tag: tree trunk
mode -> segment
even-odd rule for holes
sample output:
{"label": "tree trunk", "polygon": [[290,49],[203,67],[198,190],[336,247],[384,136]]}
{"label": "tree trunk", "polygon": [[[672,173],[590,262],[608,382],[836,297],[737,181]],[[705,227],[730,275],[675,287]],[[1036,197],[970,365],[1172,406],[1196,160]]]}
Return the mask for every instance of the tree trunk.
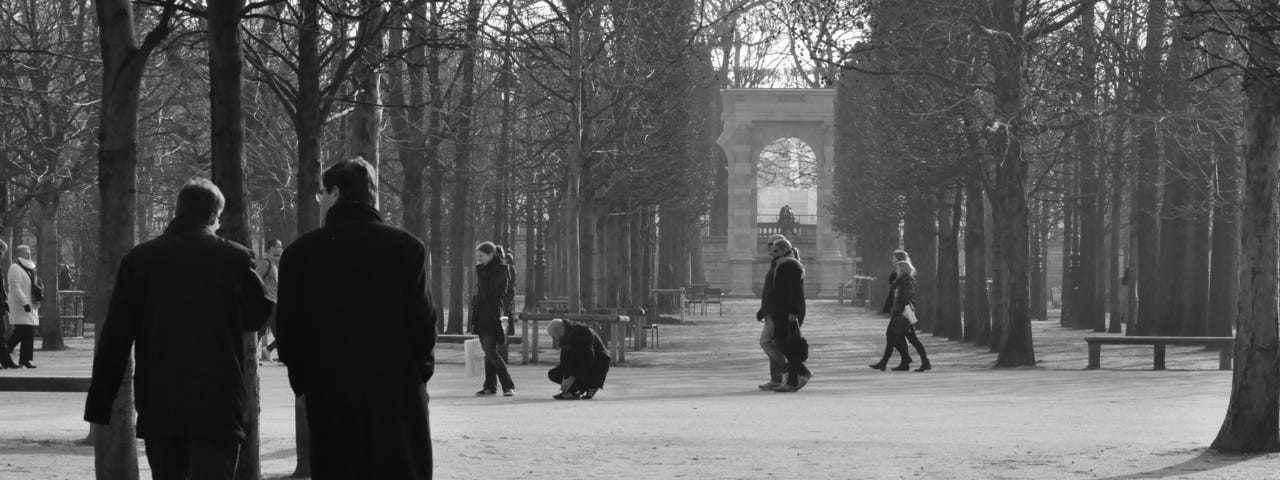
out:
{"label": "tree trunk", "polygon": [[1138,95],[1139,136],[1136,152],[1136,170],[1132,225],[1137,258],[1136,279],[1138,303],[1130,306],[1130,313],[1136,313],[1136,334],[1151,335],[1157,334],[1160,321],[1159,288],[1161,271],[1159,211],[1157,192],[1158,171],[1161,153],[1157,137],[1160,126],[1156,124],[1163,110],[1160,103],[1160,90],[1164,77],[1162,58],[1167,14],[1166,0],[1151,0],[1148,4],[1146,42],[1142,55],[1143,63]]}
{"label": "tree trunk", "polygon": [[61,201],[61,193],[53,192],[35,199],[33,212],[36,223],[36,245],[35,249],[37,268],[37,276],[42,279],[44,286],[44,300],[40,306],[41,350],[62,350],[66,348],[62,335],[58,273],[61,262],[60,247],[60,234],[58,228],[58,212]]}
{"label": "tree trunk", "polygon": [[[164,12],[154,28],[140,44],[135,33],[133,6],[128,0],[94,0],[103,63],[102,96],[99,112],[98,152],[99,228],[98,282],[95,290],[101,293],[95,297],[96,331],[100,331],[121,259],[134,245],[134,199],[136,182],[138,109],[142,77],[149,57],[159,43],[169,34],[174,10],[173,2],[166,3]],[[96,479],[101,480],[135,480],[139,478],[136,448],[133,391],[133,370],[131,359],[123,376],[122,384],[113,406],[110,426],[91,426],[94,449]]]}
{"label": "tree trunk", "polygon": [[471,177],[473,145],[473,123],[475,104],[475,80],[477,39],[479,26],[480,0],[468,0],[466,23],[466,46],[463,50],[460,61],[461,75],[459,89],[458,117],[456,127],[454,166],[455,178],[452,209],[451,242],[454,248],[451,268],[448,323],[447,332],[457,334],[463,333],[465,328],[464,309],[465,274],[471,262],[472,249],[467,247],[468,228],[471,224],[468,213]]}
{"label": "tree trunk", "polygon": [[1109,283],[1110,320],[1109,333],[1120,333],[1124,330],[1122,326],[1127,314],[1127,308],[1122,306],[1122,296],[1127,295],[1127,286],[1121,283],[1125,272],[1120,261],[1120,250],[1125,250],[1126,261],[1132,254],[1132,250],[1122,248],[1122,228],[1123,222],[1122,211],[1125,182],[1124,168],[1125,160],[1123,153],[1128,123],[1119,116],[1115,124],[1116,145],[1112,160],[1111,173],[1112,178],[1110,207],[1111,214]]}
{"label": "tree trunk", "polygon": [[[363,44],[359,59],[354,64],[351,74],[355,84],[356,104],[350,119],[351,135],[351,148],[355,155],[362,156],[374,169],[374,173],[381,172],[380,129],[382,121],[381,74],[377,68],[384,54],[385,32],[382,24],[384,15],[382,2],[377,0],[362,0],[361,9],[367,12],[360,20],[357,34],[357,38],[369,40]],[[374,191],[375,205],[379,205],[380,177],[375,176]]]}
{"label": "tree trunk", "polygon": [[[1240,284],[1240,159],[1237,147],[1239,140],[1238,125],[1231,121],[1227,105],[1220,104],[1211,110],[1210,119],[1221,127],[1210,132],[1216,170],[1211,235],[1211,261],[1206,334],[1212,336],[1231,336],[1236,304]],[[1214,38],[1214,42],[1225,43],[1225,40]],[[1218,50],[1226,46],[1214,45]]]}
{"label": "tree trunk", "polygon": [[967,183],[965,232],[964,231],[966,283],[964,330],[964,340],[973,342],[979,345],[986,345],[990,343],[991,327],[988,299],[987,281],[986,240],[984,229],[984,195],[981,185],[977,179],[972,179]]}
{"label": "tree trunk", "polygon": [[[443,213],[445,166],[440,156],[439,145],[443,138],[442,131],[444,124],[442,117],[445,100],[440,78],[441,57],[439,49],[430,49],[427,59],[427,82],[430,107],[427,121],[428,149],[424,152],[426,164],[430,172],[430,200],[427,216],[429,231],[427,242],[430,266],[430,288],[438,319],[444,319],[443,308],[445,303],[443,294],[445,261]],[[432,3],[429,23],[432,27],[428,30],[432,38],[436,38],[439,15],[438,8]],[[443,330],[444,322],[440,322],[436,328]]]}
{"label": "tree trunk", "polygon": [[[1223,453],[1280,452],[1280,348],[1280,334],[1277,330],[1280,312],[1277,306],[1277,251],[1280,247],[1280,219],[1277,214],[1277,184],[1280,180],[1280,139],[1275,132],[1280,131],[1280,92],[1271,81],[1258,79],[1280,67],[1280,47],[1274,40],[1274,29],[1280,28],[1274,16],[1256,15],[1254,21],[1265,25],[1250,25],[1244,30],[1250,38],[1243,42],[1251,60],[1250,67],[1259,71],[1245,76],[1246,106],[1244,136],[1244,189],[1242,201],[1241,263],[1243,267],[1236,325],[1233,379],[1228,409],[1222,426],[1211,448]],[[1254,0],[1257,10],[1270,2]]]}
{"label": "tree trunk", "polygon": [[994,202],[989,201],[993,197],[992,192],[988,191],[986,196],[985,203],[987,214],[983,226],[986,238],[991,239],[991,247],[989,268],[992,281],[989,295],[990,299],[991,324],[990,341],[990,353],[998,353],[1002,345],[1003,333],[1005,329],[1008,297],[1007,292],[1007,276],[1005,255],[1008,248],[1005,241],[997,233],[995,222],[995,213]]}
{"label": "tree trunk", "polygon": [[[1096,120],[1088,119],[1075,131],[1080,164],[1079,231],[1079,266],[1076,300],[1077,327],[1094,329],[1100,331],[1105,329],[1105,311],[1102,297],[1098,297],[1098,286],[1102,284],[1099,274],[1099,263],[1103,246],[1104,216],[1101,209],[1100,180],[1098,172],[1099,154],[1095,144],[1098,137]],[[1088,117],[1096,115],[1097,107],[1096,74],[1098,62],[1094,6],[1090,3],[1080,18],[1082,60],[1080,109]]]}
{"label": "tree trunk", "polygon": [[1075,288],[1076,274],[1074,261],[1077,255],[1076,248],[1076,240],[1078,235],[1076,223],[1078,215],[1076,201],[1076,180],[1073,174],[1068,173],[1067,187],[1063,199],[1062,211],[1064,227],[1063,229],[1061,267],[1062,274],[1061,283],[1061,300],[1060,325],[1066,327],[1077,327],[1075,315],[1076,308],[1075,301]]}
{"label": "tree trunk", "polygon": [[938,256],[938,293],[937,324],[935,334],[945,336],[950,340],[960,340],[963,335],[959,274],[959,228],[963,202],[963,189],[956,188],[955,200],[949,205],[943,201],[938,210],[939,241]]}
{"label": "tree trunk", "polygon": [[[220,236],[243,245],[251,245],[248,226],[243,158],[244,135],[241,111],[241,75],[242,65],[239,26],[244,0],[231,0],[223,2],[212,2],[205,11],[208,28],[208,60],[210,79],[211,148],[210,152],[212,180],[222,192],[226,200],[221,219]],[[259,446],[259,411],[260,395],[257,365],[257,332],[243,333],[244,351],[244,378],[247,395],[245,406],[245,440],[240,449],[240,455],[236,470],[237,480],[255,480],[260,477]]]}
{"label": "tree trunk", "polygon": [[937,312],[937,239],[936,210],[931,199],[923,199],[909,204],[904,226],[903,244],[913,264],[917,270],[915,299],[919,320],[917,328],[923,331],[933,331],[935,322],[938,317]]}
{"label": "tree trunk", "polygon": [[[388,83],[388,94],[394,102],[404,106],[392,110],[391,118],[398,158],[403,172],[401,200],[402,206],[402,222],[404,229],[425,241],[427,237],[425,221],[425,186],[423,157],[428,137],[423,134],[426,126],[421,105],[425,95],[422,66],[424,54],[422,45],[411,36],[408,42],[412,46],[403,65],[406,74],[393,76]],[[425,20],[421,12],[416,12],[410,21],[412,28],[402,34],[409,35],[422,30]],[[399,52],[405,48],[405,42],[401,39],[402,32],[391,32],[391,51]]]}

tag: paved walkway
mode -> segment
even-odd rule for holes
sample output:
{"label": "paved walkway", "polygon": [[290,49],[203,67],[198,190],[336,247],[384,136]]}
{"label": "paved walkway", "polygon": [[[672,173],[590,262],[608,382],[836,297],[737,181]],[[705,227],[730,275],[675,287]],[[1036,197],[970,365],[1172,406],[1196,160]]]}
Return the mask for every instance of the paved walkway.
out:
{"label": "paved walkway", "polygon": [[[751,301],[730,301],[723,316],[693,317],[683,326],[662,326],[662,350],[627,353],[632,366],[614,368],[607,387],[595,401],[553,402],[555,387],[544,379],[547,366],[512,366],[519,395],[513,398],[474,398],[481,379],[464,375],[459,345],[440,346],[438,374],[429,385],[437,478],[959,478],[1275,478],[1280,456],[1234,457],[1204,454],[1224,415],[1231,373],[1217,371],[1216,353],[1192,348],[1170,348],[1167,372],[1151,372],[1151,347],[1119,347],[1103,350],[1103,365],[1111,369],[1085,372],[1085,333],[1039,321],[1034,327],[1041,369],[991,370],[988,349],[924,336],[936,370],[926,373],[883,373],[866,368],[882,350],[884,318],[832,302],[814,302],[805,330],[813,346],[814,381],[798,395],[760,392],[753,387],[765,379],[765,363],[756,343],[759,328]],[[74,445],[88,430],[81,420],[82,394],[0,393],[0,479],[79,479],[92,477],[92,448]],[[269,479],[290,474],[295,460],[292,401],[282,366],[263,366],[263,469]],[[87,374],[90,343],[76,340],[69,351],[37,354],[38,371],[0,371],[0,375]],[[511,421],[502,427],[477,420],[497,414]]]}

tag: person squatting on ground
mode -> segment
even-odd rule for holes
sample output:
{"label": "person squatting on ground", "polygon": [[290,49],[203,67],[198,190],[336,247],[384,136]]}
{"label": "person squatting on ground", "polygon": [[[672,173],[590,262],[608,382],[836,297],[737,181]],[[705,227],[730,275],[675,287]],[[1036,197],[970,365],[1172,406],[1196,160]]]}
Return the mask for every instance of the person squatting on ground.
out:
{"label": "person squatting on ground", "polygon": [[376,170],[360,157],[335,163],[323,172],[320,200],[325,222],[323,227],[301,236],[286,249],[281,257],[277,317],[278,353],[287,370],[290,387],[305,403],[310,432],[312,479],[319,480],[395,479],[400,480],[431,479],[433,469],[426,384],[434,374],[434,348],[437,339],[435,311],[427,289],[426,248],[410,233],[384,224],[375,204]]}
{"label": "person squatting on ground", "polygon": [[895,348],[901,357],[901,363],[892,370],[896,371],[906,371],[910,369],[911,360],[907,347],[908,340],[915,347],[921,358],[921,366],[915,371],[920,372],[931,370],[926,351],[916,335],[914,326],[905,314],[907,307],[915,310],[915,299],[916,271],[904,252],[899,251],[894,253],[897,260],[894,273],[890,277],[893,283],[889,297],[886,301],[884,312],[891,315],[890,322],[886,329],[886,346],[881,360],[870,367],[884,372]]}
{"label": "person squatting on ground", "polygon": [[[772,306],[772,296],[774,289],[774,274],[778,264],[778,256],[773,256],[770,266],[766,274],[761,294],[761,307],[756,314],[757,320],[763,324],[759,342],[769,361],[770,381],[757,387],[761,390],[774,390],[783,384],[783,375],[786,370],[786,364],[784,356],[774,341],[774,322],[765,320],[770,317]],[[772,257],[774,243],[780,240],[785,240],[785,236],[776,234],[771,236],[767,244]]]}
{"label": "person squatting on ground", "polygon": [[162,235],[132,249],[121,261],[94,358],[92,377],[85,408],[85,421],[107,425],[132,351],[136,360],[134,391],[137,413],[137,436],[143,439],[154,479],[233,479],[245,431],[245,406],[247,394],[244,379],[245,333],[258,331],[266,321],[271,311],[260,278],[254,273],[253,255],[247,248],[214,235],[225,200],[218,188],[206,179],[193,179],[179,191],[175,216]]}
{"label": "person squatting on ground", "polygon": [[776,266],[773,270],[772,291],[770,295],[769,322],[773,324],[773,343],[783,355],[786,368],[783,384],[773,390],[782,393],[795,392],[804,387],[812,378],[812,373],[804,364],[804,360],[793,355],[789,357],[784,347],[792,338],[800,336],[800,328],[804,322],[806,302],[804,291],[804,268],[799,258],[799,253],[787,239],[779,239],[770,246],[770,254],[775,258]]}
{"label": "person squatting on ground", "polygon": [[510,271],[503,261],[506,252],[490,242],[484,242],[476,248],[477,259],[476,272],[478,284],[471,315],[471,331],[478,336],[485,355],[485,377],[483,388],[474,395],[481,396],[491,396],[496,394],[497,383],[500,382],[503,390],[503,396],[513,396],[515,387],[500,351],[501,346],[507,343],[506,327],[502,323],[501,317],[507,311],[506,298],[509,289]]}
{"label": "person squatting on ground", "polygon": [[[5,337],[5,331],[6,325],[9,320],[9,306],[7,300],[7,275],[0,275],[0,292],[5,298],[0,300],[0,304],[3,304],[3,309],[0,309],[0,369],[14,369],[22,367],[13,361],[8,348],[8,344]],[[8,244],[0,239],[0,258],[5,258],[8,251]]]}
{"label": "person squatting on ground", "polygon": [[271,314],[266,325],[258,333],[260,341],[259,346],[259,361],[269,361],[271,353],[278,346],[274,340],[276,328],[276,312],[279,270],[279,258],[283,251],[282,241],[278,239],[273,239],[267,242],[264,256],[256,262],[256,273],[262,280],[267,299],[271,304]]}
{"label": "person squatting on ground", "polygon": [[555,319],[550,322],[547,329],[548,335],[557,342],[561,350],[560,364],[548,371],[548,377],[551,381],[560,385],[561,392],[552,398],[559,400],[591,399],[602,389],[610,367],[611,360],[603,342],[597,333],[587,325],[563,319]]}
{"label": "person squatting on ground", "polygon": [[10,322],[13,327],[13,333],[5,346],[9,354],[20,344],[19,365],[28,368],[37,368],[33,363],[35,330],[39,324],[39,308],[44,298],[43,290],[44,286],[36,272],[36,265],[31,259],[31,248],[23,244],[15,248],[16,260],[10,267],[7,274],[7,303],[10,314]]}

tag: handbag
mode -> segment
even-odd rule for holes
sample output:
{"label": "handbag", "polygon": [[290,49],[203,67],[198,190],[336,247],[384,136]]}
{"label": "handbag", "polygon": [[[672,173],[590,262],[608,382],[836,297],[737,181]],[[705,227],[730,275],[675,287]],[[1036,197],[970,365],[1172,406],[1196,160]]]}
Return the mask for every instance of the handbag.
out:
{"label": "handbag", "polygon": [[903,308],[902,316],[907,319],[910,325],[915,326],[918,322],[918,320],[912,305],[908,305]]}
{"label": "handbag", "polygon": [[44,298],[43,288],[37,280],[35,272],[20,265],[20,266],[27,274],[31,283],[31,299],[33,303],[39,303],[43,302]]}
{"label": "handbag", "polygon": [[809,352],[809,346],[806,340],[801,333],[798,324],[794,329],[794,334],[790,335],[781,341],[781,350],[788,361],[803,362],[807,361]]}

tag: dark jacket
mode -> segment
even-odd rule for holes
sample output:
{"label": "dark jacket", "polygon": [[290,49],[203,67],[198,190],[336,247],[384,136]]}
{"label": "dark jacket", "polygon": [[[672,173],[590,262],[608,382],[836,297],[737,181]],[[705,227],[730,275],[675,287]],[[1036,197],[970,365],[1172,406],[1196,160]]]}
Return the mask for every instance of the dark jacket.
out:
{"label": "dark jacket", "polygon": [[772,306],[772,302],[771,298],[773,294],[774,286],[774,279],[775,273],[778,263],[778,259],[774,258],[771,262],[770,267],[767,272],[764,281],[761,293],[761,307],[757,313],[757,320],[762,321],[770,316]]}
{"label": "dark jacket", "polygon": [[289,382],[295,394],[305,396],[312,443],[312,470],[318,478],[346,479],[367,478],[426,479],[433,475],[426,383],[434,373],[433,349],[436,343],[436,317],[428,291],[425,247],[414,235],[384,224],[375,208],[360,203],[339,203],[328,210],[324,227],[302,236],[286,249],[281,259],[277,311],[277,339],[280,358],[288,367]]}
{"label": "dark jacket", "polygon": [[583,381],[587,388],[600,388],[603,379],[594,378],[599,370],[599,363],[608,365],[611,360],[604,343],[597,333],[587,325],[565,320],[565,338],[560,342],[561,356],[559,368],[567,374]]}
{"label": "dark jacket", "polygon": [[775,323],[774,339],[786,338],[795,329],[789,328],[789,316],[793,314],[798,317],[798,322],[801,326],[804,320],[806,303],[804,291],[804,277],[805,271],[803,265],[799,260],[789,257],[782,257],[777,260],[774,273],[773,288],[771,299],[770,317]]}
{"label": "dark jacket", "polygon": [[890,298],[894,300],[890,312],[892,316],[888,329],[890,333],[897,333],[901,334],[905,333],[912,328],[909,322],[902,314],[907,305],[915,306],[915,289],[916,281],[914,275],[908,275],[896,279],[890,294]]}
{"label": "dark jacket", "polygon": [[504,296],[504,314],[509,317],[513,317],[514,307],[514,300],[516,293],[516,270],[514,265],[506,265],[507,271],[507,280],[508,278],[507,290]]}
{"label": "dark jacket", "polygon": [[94,358],[93,377],[86,402],[85,420],[101,424],[109,423],[112,408],[134,345],[136,358],[134,394],[137,412],[137,436],[141,438],[188,437],[231,437],[244,439],[246,391],[244,381],[245,333],[259,330],[271,312],[260,280],[253,270],[253,254],[245,247],[214,235],[197,219],[179,217],[173,221],[163,235],[134,248],[122,259]]}
{"label": "dark jacket", "polygon": [[505,298],[508,288],[508,268],[495,256],[491,261],[484,265],[475,266],[478,285],[474,306],[475,310],[471,317],[473,334],[484,336],[499,336],[505,338],[505,327],[500,320],[505,310]]}
{"label": "dark jacket", "polygon": [[897,272],[896,269],[888,276],[888,281],[890,288],[883,305],[882,312],[888,314],[892,312],[894,299],[893,290],[894,285],[897,279]]}

